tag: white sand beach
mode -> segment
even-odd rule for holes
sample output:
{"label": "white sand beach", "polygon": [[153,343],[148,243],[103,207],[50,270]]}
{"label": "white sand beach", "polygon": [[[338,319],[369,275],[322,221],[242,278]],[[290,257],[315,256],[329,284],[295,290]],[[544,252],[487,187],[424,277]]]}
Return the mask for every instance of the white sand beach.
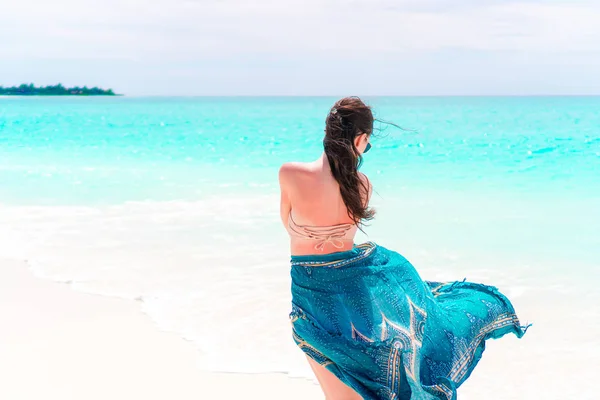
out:
{"label": "white sand beach", "polygon": [[[0,260],[0,376],[0,399],[14,400],[53,399],[68,400],[119,399],[318,399],[323,397],[317,384],[304,379],[292,379],[283,374],[230,374],[206,372],[198,367],[196,350],[193,345],[174,334],[159,331],[148,317],[140,312],[138,302],[76,292],[67,285],[38,279],[29,271],[24,261]],[[563,327],[553,327],[573,335],[573,347],[567,346],[568,340],[552,345],[544,333],[553,328],[548,325],[554,312],[564,313],[560,307],[541,312],[531,304],[520,307],[522,314],[535,315],[538,322],[520,342],[511,335],[499,341],[489,341],[487,351],[472,376],[459,391],[461,400],[490,399],[596,399],[592,381],[597,348],[591,347],[587,353],[577,342],[588,339],[585,331],[573,332],[566,323]]]}
{"label": "white sand beach", "polygon": [[303,379],[292,379],[282,374],[226,374],[205,372],[198,368],[195,347],[176,335],[159,331],[148,317],[140,312],[137,302],[75,292],[67,285],[41,280],[34,277],[24,262],[0,260],[0,396],[2,400],[59,400],[208,399],[235,399],[244,398],[277,399],[313,399],[322,397],[318,386]]}

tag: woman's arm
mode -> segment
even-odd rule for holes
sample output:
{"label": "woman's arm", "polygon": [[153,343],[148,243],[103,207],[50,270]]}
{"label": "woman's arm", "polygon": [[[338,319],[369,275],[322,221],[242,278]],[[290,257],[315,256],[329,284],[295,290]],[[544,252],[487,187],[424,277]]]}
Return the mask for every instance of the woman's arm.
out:
{"label": "woman's arm", "polygon": [[289,185],[290,177],[293,167],[291,164],[287,163],[282,165],[279,171],[279,181],[281,194],[280,207],[280,216],[283,224],[287,227],[289,215],[291,211],[291,203],[289,193],[290,189]]}

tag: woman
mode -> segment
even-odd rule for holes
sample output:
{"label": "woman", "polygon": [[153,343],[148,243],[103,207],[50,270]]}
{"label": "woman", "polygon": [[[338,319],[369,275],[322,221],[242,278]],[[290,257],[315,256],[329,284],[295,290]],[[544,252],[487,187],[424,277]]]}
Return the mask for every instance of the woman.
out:
{"label": "woman", "polygon": [[368,205],[373,187],[367,177],[358,171],[363,155],[369,150],[374,119],[370,108],[357,97],[349,97],[336,102],[326,119],[324,154],[312,163],[286,163],[280,168],[281,202],[281,218],[291,237],[292,313],[293,339],[304,352],[328,400],[375,399],[456,399],[456,390],[469,375],[481,357],[487,339],[500,337],[511,331],[520,337],[525,333],[508,299],[492,287],[465,282],[443,283],[424,282],[410,263],[399,254],[372,243],[354,245],[353,240],[360,223],[374,218],[374,211]]}

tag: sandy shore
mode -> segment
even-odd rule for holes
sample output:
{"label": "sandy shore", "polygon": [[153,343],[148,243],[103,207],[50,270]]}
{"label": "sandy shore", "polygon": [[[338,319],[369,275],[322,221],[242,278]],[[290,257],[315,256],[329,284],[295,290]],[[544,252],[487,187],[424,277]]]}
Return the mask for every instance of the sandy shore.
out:
{"label": "sandy shore", "polygon": [[81,293],[69,289],[68,285],[50,282],[34,278],[24,262],[0,260],[0,399],[13,400],[74,400],[195,399],[234,399],[245,398],[276,399],[318,399],[323,397],[318,386],[303,379],[291,379],[282,374],[253,375],[210,373],[198,369],[195,347],[176,335],[159,331],[148,317],[141,313],[136,302]]}
{"label": "sandy shore", "polygon": [[[193,345],[173,334],[159,331],[148,317],[141,313],[137,302],[76,292],[67,285],[34,278],[24,262],[0,260],[0,399],[15,400],[58,399],[62,400],[205,399],[323,399],[320,388],[312,382],[302,379],[292,379],[282,374],[229,374],[205,372],[197,366],[197,353]],[[458,392],[460,400],[553,399],[596,399],[593,377],[599,353],[597,342],[589,330],[576,328],[582,320],[565,299],[555,299],[552,305],[538,299],[519,298],[515,304],[520,315],[536,323],[523,340],[518,340],[511,335],[499,341],[489,341],[483,358],[471,377]]]}

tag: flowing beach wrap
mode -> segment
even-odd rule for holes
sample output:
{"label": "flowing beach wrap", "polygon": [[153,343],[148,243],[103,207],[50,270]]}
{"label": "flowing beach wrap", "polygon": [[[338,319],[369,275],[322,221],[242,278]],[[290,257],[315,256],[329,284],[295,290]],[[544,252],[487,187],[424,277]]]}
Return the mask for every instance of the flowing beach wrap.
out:
{"label": "flowing beach wrap", "polygon": [[482,355],[487,338],[500,338],[510,332],[522,338],[527,328],[521,326],[510,301],[493,287],[463,281],[447,283],[423,282],[415,269],[402,255],[372,243],[364,243],[349,251],[324,255],[292,256],[292,311],[290,315],[294,340],[307,355],[326,368],[367,400],[392,399],[424,400],[429,399],[456,399],[456,389],[467,379]]}

